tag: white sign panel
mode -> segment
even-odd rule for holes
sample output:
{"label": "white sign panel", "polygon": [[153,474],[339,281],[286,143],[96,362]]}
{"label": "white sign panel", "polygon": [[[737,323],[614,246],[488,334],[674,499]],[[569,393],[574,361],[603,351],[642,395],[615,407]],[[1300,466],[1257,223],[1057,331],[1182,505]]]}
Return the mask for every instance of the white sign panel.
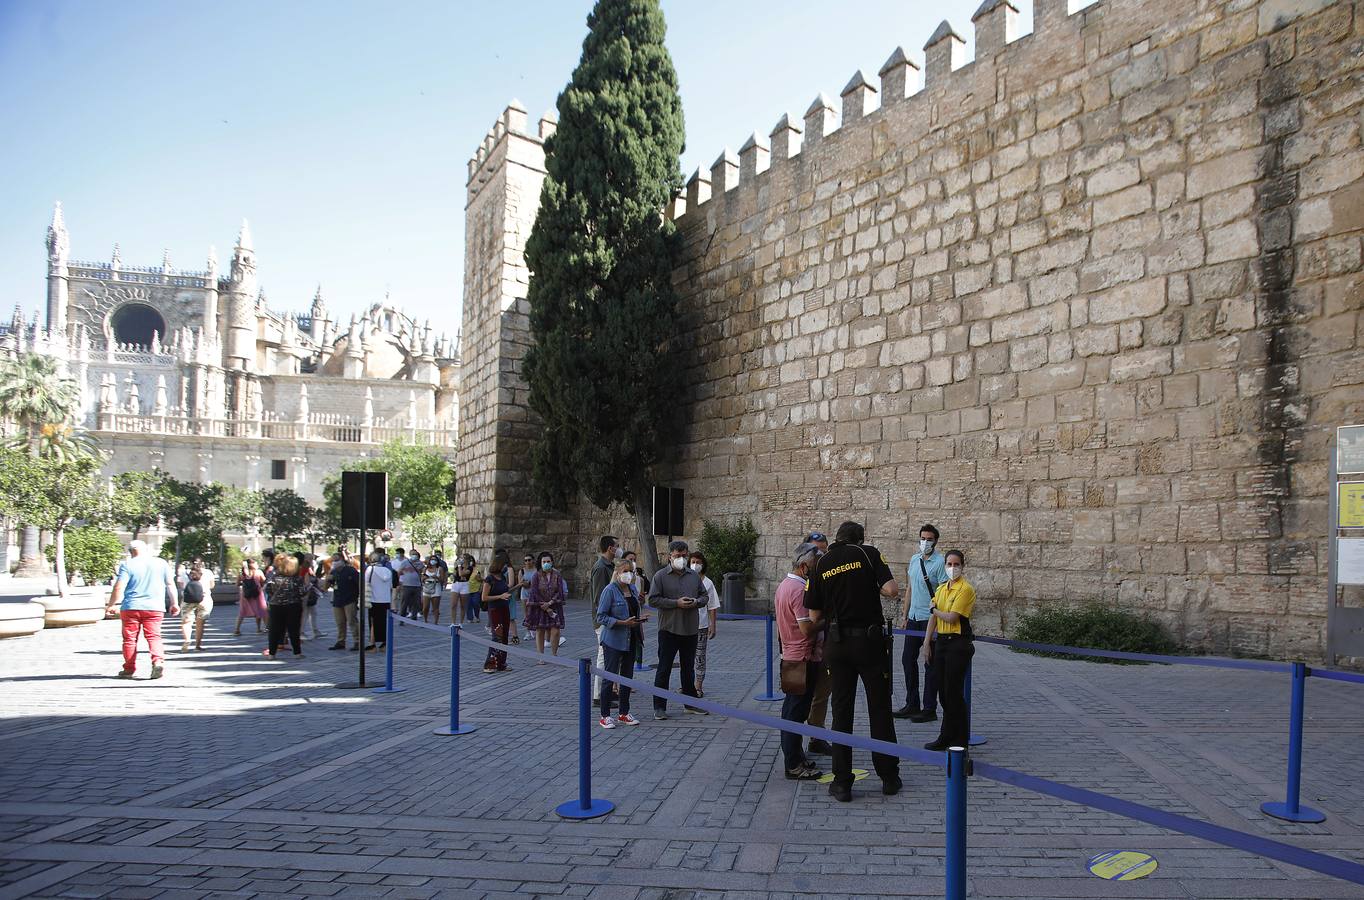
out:
{"label": "white sign panel", "polygon": [[1364,473],[1364,425],[1354,425],[1337,427],[1337,474],[1359,474]]}
{"label": "white sign panel", "polygon": [[1353,539],[1339,539],[1337,543],[1338,563],[1337,584],[1364,585],[1364,539],[1355,538]]}

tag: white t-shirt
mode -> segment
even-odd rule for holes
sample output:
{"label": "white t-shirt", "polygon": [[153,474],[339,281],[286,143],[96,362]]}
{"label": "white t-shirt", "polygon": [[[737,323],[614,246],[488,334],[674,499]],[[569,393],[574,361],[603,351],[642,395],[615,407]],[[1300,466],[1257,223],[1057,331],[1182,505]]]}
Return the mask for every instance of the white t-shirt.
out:
{"label": "white t-shirt", "polygon": [[393,589],[393,573],[387,566],[380,564],[368,566],[366,578],[366,606],[373,604],[391,604]]}
{"label": "white t-shirt", "polygon": [[718,610],[720,606],[720,599],[713,583],[708,577],[702,576],[702,585],[709,599],[705,607],[698,611],[699,621],[699,630],[707,630],[710,625],[710,615],[712,610]]}

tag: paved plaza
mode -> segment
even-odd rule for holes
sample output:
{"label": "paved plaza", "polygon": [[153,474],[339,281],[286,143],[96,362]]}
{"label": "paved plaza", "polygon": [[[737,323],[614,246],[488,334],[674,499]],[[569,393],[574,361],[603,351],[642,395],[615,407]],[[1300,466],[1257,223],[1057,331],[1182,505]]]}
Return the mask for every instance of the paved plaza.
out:
{"label": "paved plaza", "polygon": [[[943,771],[905,764],[906,792],[885,798],[874,776],[855,785],[853,804],[835,804],[823,786],[784,780],[775,732],[719,716],[648,720],[648,698],[635,698],[644,726],[593,732],[595,795],[615,802],[615,813],[589,822],[561,821],[552,808],[576,794],[577,678],[572,671],[513,658],[511,673],[484,676],[479,648],[465,643],[463,717],[479,730],[453,739],[431,733],[447,714],[448,644],[440,635],[408,628],[399,635],[399,695],[337,690],[333,684],[354,678],[355,654],[327,651],[331,639],[307,642],[303,659],[264,660],[257,635],[230,636],[235,607],[217,608],[202,653],[180,654],[175,634],[164,680],[149,682],[144,654],[136,682],[120,682],[117,622],[53,631],[0,644],[0,767],[0,897],[402,897],[530,895],[631,898],[943,896]],[[1303,800],[1329,814],[1321,825],[1290,825],[1261,817],[1258,805],[1283,796],[1289,678],[1281,675],[1189,667],[1104,665],[1030,657],[982,644],[975,666],[975,731],[989,737],[975,758],[1363,862],[1364,853],[1364,691],[1349,684],[1309,681]],[[981,898],[1358,898],[1359,886],[975,777],[970,783],[969,892]],[[761,622],[726,622],[710,651],[708,698],[776,715],[779,706],[751,700],[762,688]],[[1095,854],[1130,849],[1153,854],[1160,868],[1141,881],[1105,882],[1085,871]],[[564,654],[583,655],[593,644],[585,607],[573,604]],[[896,722],[901,742],[915,746],[936,735],[936,725]]]}

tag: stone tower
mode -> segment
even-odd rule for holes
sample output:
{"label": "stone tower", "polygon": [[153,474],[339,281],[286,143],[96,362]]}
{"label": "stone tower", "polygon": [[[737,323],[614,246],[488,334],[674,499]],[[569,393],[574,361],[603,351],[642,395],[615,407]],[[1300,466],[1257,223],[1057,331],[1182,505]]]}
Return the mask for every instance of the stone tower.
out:
{"label": "stone tower", "polygon": [[68,293],[69,234],[65,226],[60,201],[55,207],[51,224],[48,229],[46,241],[48,256],[47,312],[46,325],[50,332],[60,334],[66,330]]}
{"label": "stone tower", "polygon": [[466,212],[465,287],[463,302],[463,359],[456,505],[461,528],[461,548],[485,562],[492,549],[501,545],[519,549],[546,546],[546,536],[553,528],[533,506],[530,493],[528,448],[533,431],[520,364],[529,344],[527,292],[529,277],[523,251],[534,220],[544,177],[544,141],[554,130],[555,120],[548,114],[531,134],[525,108],[514,100],[503,112],[468,165]]}
{"label": "stone tower", "polygon": [[239,372],[254,369],[256,357],[256,322],[255,305],[257,293],[256,267],[249,225],[243,220],[230,268],[230,288],[227,305],[226,366]]}

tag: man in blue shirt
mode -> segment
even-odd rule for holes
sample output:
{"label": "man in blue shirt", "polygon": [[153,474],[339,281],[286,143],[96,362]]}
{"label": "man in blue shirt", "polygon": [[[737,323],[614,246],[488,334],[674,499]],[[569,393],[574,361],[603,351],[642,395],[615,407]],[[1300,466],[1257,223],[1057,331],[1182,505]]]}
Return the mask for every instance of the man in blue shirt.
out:
{"label": "man in blue shirt", "polygon": [[164,657],[161,632],[164,615],[178,616],[176,586],[170,566],[163,560],[151,555],[144,541],[134,540],[128,546],[130,557],[119,565],[106,613],[119,607],[122,626],[123,669],[118,673],[118,678],[129,679],[134,677],[139,632],[145,636],[152,662],[151,679],[162,678]]}
{"label": "man in blue shirt", "polygon": [[[939,537],[939,530],[933,524],[924,524],[920,530],[920,553],[910,560],[908,566],[908,582],[910,589],[910,604],[903,626],[907,630],[924,631],[931,616],[932,598],[938,586],[947,580],[944,557],[936,548]],[[924,640],[923,636],[906,636],[902,658],[906,689],[906,704],[892,715],[898,718],[907,718],[914,722],[936,721],[937,693],[930,665],[924,665],[922,705],[920,701],[918,659]]]}

